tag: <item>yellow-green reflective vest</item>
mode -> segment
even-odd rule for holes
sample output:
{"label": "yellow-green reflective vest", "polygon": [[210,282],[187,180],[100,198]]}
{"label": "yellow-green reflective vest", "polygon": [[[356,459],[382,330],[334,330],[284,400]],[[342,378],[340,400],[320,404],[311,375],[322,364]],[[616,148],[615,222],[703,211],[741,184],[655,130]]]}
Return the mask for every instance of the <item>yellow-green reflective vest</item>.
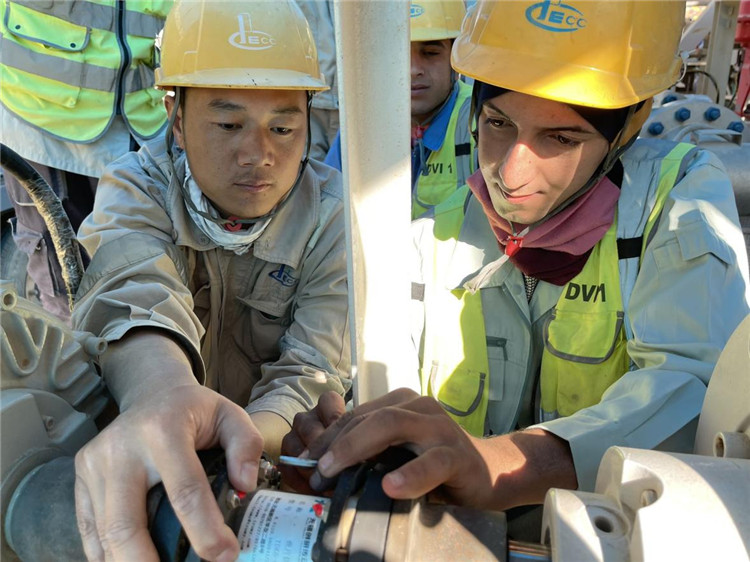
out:
{"label": "yellow-green reflective vest", "polygon": [[151,138],[159,132],[166,121],[166,112],[162,104],[163,93],[154,88],[154,68],[158,63],[154,41],[172,4],[171,0],[141,0],[130,2],[111,0],[72,1],[0,0],[0,11],[3,17],[0,51],[0,100],[6,108],[23,120],[57,138],[80,143],[92,142],[104,134],[115,115],[120,112],[132,133],[142,138]]}
{"label": "yellow-green reflective vest", "polygon": [[[605,390],[631,367],[627,352],[618,262],[617,223],[616,219],[603,238],[594,248],[582,271],[565,286],[555,308],[545,324],[545,345],[541,368],[541,403],[545,418],[568,415],[599,402]],[[481,291],[471,292],[462,288],[447,290],[438,278],[432,280],[431,311],[426,311],[425,328],[420,375],[423,395],[435,396],[453,419],[472,435],[484,436],[489,396],[489,353],[498,352],[487,342],[481,300]],[[438,276],[449,263],[463,220],[468,187],[436,208],[433,228],[435,272]],[[641,258],[669,193],[676,182],[682,160],[694,147],[688,144],[679,144],[662,160],[655,201],[642,236]]]}
{"label": "yellow-green reflective vest", "polygon": [[430,153],[417,180],[412,199],[412,219],[419,217],[448,198],[460,187],[465,184],[467,179],[475,170],[474,161],[475,144],[469,129],[471,93],[472,87],[460,80],[458,80],[458,91],[454,107],[451,113],[443,142],[439,150]]}

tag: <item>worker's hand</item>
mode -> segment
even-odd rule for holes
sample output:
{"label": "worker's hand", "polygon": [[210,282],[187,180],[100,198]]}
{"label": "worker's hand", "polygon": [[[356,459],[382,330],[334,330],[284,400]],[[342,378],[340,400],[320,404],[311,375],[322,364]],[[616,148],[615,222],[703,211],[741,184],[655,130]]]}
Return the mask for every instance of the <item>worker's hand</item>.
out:
{"label": "worker's hand", "polygon": [[195,550],[202,559],[226,561],[235,560],[239,553],[239,544],[231,529],[225,524],[196,451],[221,446],[225,451],[230,483],[239,490],[250,491],[255,488],[263,441],[244,410],[217,393],[196,384],[186,384],[157,393],[133,405],[83,448],[76,456],[76,513],[86,555],[91,560],[159,560],[147,527],[146,495],[151,487],[162,481],[172,506]]}
{"label": "worker's hand", "polygon": [[[307,450],[308,446],[321,436],[325,430],[345,413],[345,401],[337,392],[329,391],[320,396],[317,406],[311,411],[299,413],[295,416],[291,430],[283,439],[281,443],[281,454],[296,457],[301,455],[306,456],[310,453]],[[283,485],[303,493],[314,493],[308,483],[310,477],[313,472],[309,469],[301,469],[289,466],[280,465]]]}
{"label": "worker's hand", "polygon": [[320,491],[330,486],[333,478],[345,468],[375,457],[393,445],[410,449],[417,457],[385,475],[381,484],[386,494],[395,499],[417,498],[432,491],[453,503],[488,509],[505,509],[518,505],[541,502],[549,486],[575,488],[575,473],[566,442],[538,428],[488,439],[474,438],[453,421],[434,398],[420,396],[408,389],[399,389],[342,415],[308,447],[310,457],[320,459],[317,468],[310,480],[311,488]]}
{"label": "worker's hand", "polygon": [[318,467],[310,480],[311,488],[320,491],[331,485],[333,478],[345,468],[375,457],[391,446],[401,446],[414,452],[418,457],[384,476],[382,486],[387,495],[395,499],[417,498],[441,486],[450,500],[467,505],[478,505],[482,503],[482,496],[492,485],[484,460],[477,447],[479,441],[471,437],[449,418],[440,405],[433,398],[423,397],[408,389],[399,389],[384,396],[366,403],[342,415],[309,446],[310,458],[319,458]]}

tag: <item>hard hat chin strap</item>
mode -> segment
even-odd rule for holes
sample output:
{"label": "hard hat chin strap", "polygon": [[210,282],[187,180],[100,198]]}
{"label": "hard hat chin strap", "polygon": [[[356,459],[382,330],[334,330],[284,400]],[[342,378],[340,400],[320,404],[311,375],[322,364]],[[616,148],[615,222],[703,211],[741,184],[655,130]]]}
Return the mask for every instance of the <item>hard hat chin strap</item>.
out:
{"label": "hard hat chin strap", "polygon": [[[305,155],[300,163],[295,181],[290,189],[271,211],[261,216],[247,219],[227,219],[215,217],[196,208],[183,180],[178,183],[185,202],[192,212],[196,213],[204,218],[221,226],[251,225],[274,218],[291,198],[301,182],[303,174],[308,163],[312,140],[311,129],[311,106],[314,92],[307,91],[307,131]],[[177,86],[175,90],[175,100],[172,113],[170,114],[165,135],[166,145],[172,177],[177,181],[177,173],[174,164],[173,144],[174,140],[173,128],[177,113],[183,103],[184,97],[182,93],[182,87]]]}
{"label": "hard hat chin strap", "polygon": [[[637,137],[637,133],[632,133],[631,126],[635,114],[641,109],[640,104],[630,106],[623,126],[611,144],[609,150],[597,168],[587,182],[577,191],[561,204],[537,222],[529,226],[530,230],[544,223],[568,207],[581,197],[592,189],[610,172],[624,152],[634,143]],[[631,135],[629,139],[626,135]]]}

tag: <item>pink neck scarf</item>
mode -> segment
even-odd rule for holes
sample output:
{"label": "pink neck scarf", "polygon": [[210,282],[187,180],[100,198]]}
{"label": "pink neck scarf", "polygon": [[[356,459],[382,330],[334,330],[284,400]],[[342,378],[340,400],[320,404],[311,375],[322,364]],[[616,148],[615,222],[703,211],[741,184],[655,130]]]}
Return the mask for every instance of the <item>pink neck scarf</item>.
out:
{"label": "pink neck scarf", "polygon": [[[466,180],[470,188],[481,204],[501,249],[515,265],[526,275],[558,285],[563,285],[576,276],[583,268],[593,247],[600,241],[613,222],[617,202],[620,192],[619,188],[605,176],[594,186],[561,211],[521,236],[514,236],[511,224],[497,213],[492,204],[487,186],[480,170]],[[527,225],[515,225],[521,232]]]}

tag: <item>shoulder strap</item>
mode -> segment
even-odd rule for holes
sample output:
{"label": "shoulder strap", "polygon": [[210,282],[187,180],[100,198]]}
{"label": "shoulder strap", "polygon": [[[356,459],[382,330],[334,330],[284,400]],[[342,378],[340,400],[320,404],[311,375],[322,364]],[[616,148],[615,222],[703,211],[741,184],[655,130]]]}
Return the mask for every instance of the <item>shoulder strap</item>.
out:
{"label": "shoulder strap", "polygon": [[656,193],[656,198],[643,232],[640,236],[629,238],[617,238],[618,259],[628,259],[636,257],[642,259],[646,248],[650,242],[651,236],[659,222],[666,199],[671,190],[683,177],[688,158],[698,147],[687,143],[679,143],[663,158],[659,174],[659,182]]}
{"label": "shoulder strap", "polygon": [[446,240],[450,238],[458,238],[465,214],[468,203],[473,194],[466,183],[460,187],[447,199],[435,207],[433,233],[437,240]]}
{"label": "shoulder strap", "polygon": [[455,155],[459,184],[463,184],[470,175],[474,172],[476,168],[474,160],[474,146],[470,131],[471,89],[467,86],[465,89],[460,82],[459,87],[459,95],[456,103],[460,104],[455,125],[454,138]]}
{"label": "shoulder strap", "polygon": [[648,219],[643,234],[644,239],[640,256],[641,260],[656,228],[659,223],[665,202],[672,189],[684,176],[689,157],[698,149],[695,145],[684,143],[679,143],[666,155],[662,161],[656,195],[656,200]]}

